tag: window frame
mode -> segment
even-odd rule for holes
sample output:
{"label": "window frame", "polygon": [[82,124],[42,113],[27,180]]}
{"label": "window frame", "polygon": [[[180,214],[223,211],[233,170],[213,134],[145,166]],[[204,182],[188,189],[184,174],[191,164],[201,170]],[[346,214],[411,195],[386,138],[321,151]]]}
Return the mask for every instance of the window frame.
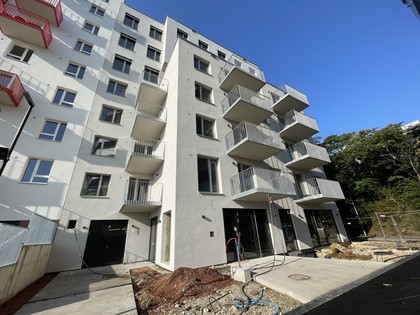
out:
{"label": "window frame", "polygon": [[[29,158],[24,172],[22,176],[21,181],[22,183],[35,184],[47,184],[50,176],[51,170],[53,166],[54,160],[33,158],[31,158],[33,157]],[[48,165],[48,170],[47,174],[39,174],[40,169],[42,166],[41,164],[45,163],[46,162],[50,163],[49,167]],[[34,162],[35,164],[31,163]]]}
{"label": "window frame", "polygon": [[[122,109],[110,106],[103,104],[99,118],[100,121],[113,124],[120,125],[121,123],[121,122],[123,111]],[[104,114],[104,109],[108,110],[112,110],[113,114],[112,115],[112,119],[111,121],[103,119],[102,117],[106,117]],[[118,112],[120,112],[119,115],[119,120],[120,121],[116,122],[116,117],[118,117]]]}
{"label": "window frame", "polygon": [[[73,92],[69,90],[59,87],[58,87],[54,96],[52,103],[58,105],[60,105],[66,107],[73,107],[75,103],[76,95],[77,97],[77,92]],[[74,99],[72,103],[66,102],[65,99],[67,95],[68,94],[74,94]],[[62,94],[59,101],[57,102],[56,100],[60,92],[60,90]]]}
{"label": "window frame", "polygon": [[[115,53],[112,68],[115,70],[128,74],[130,73],[132,62],[132,60],[121,55]],[[121,69],[116,66],[116,61],[121,62]]]}
{"label": "window frame", "polygon": [[177,29],[177,37],[178,37],[188,40],[189,35],[188,34],[188,33],[178,28]]}
{"label": "window frame", "polygon": [[[143,73],[143,80],[147,81],[147,82],[158,85],[159,83],[159,81],[160,71],[150,67],[146,66],[145,67]],[[154,77],[156,77],[156,82],[150,79]]]}
{"label": "window frame", "polygon": [[[163,31],[152,25],[150,25],[149,33],[149,37],[150,37],[161,42],[162,40],[163,35]],[[156,34],[159,34],[159,36],[156,36]],[[160,38],[157,38],[158,37]]]}
{"label": "window frame", "polygon": [[[92,155],[97,156],[106,157],[110,157],[114,158],[116,154],[116,149],[118,140],[114,138],[106,137],[98,135],[95,135],[93,144],[91,152]],[[114,144],[113,149],[111,154],[106,154],[106,151],[110,149],[105,148],[105,143],[106,145],[107,141]]]}
{"label": "window frame", "polygon": [[[129,50],[132,51],[136,50],[135,49],[136,43],[137,43],[136,39],[124,33],[120,33],[120,38],[119,36],[118,44],[119,46]],[[132,50],[129,46],[128,48],[127,44],[128,42],[133,42],[133,46]],[[122,40],[124,40],[124,43],[122,43]]]}
{"label": "window frame", "polygon": [[[210,62],[199,57],[195,55],[194,56],[194,68],[197,70],[206,74],[210,74]],[[204,70],[201,66],[201,65],[205,65],[206,67]]]}
{"label": "window frame", "polygon": [[[28,63],[34,52],[34,50],[17,45],[13,45],[13,46],[9,51],[7,55],[7,57],[23,62]],[[22,53],[20,56],[16,54],[13,54],[12,52],[15,48],[19,49],[23,49]]]}
{"label": "window frame", "polygon": [[147,58],[151,59],[155,61],[160,62],[161,52],[162,51],[152,46],[148,45],[146,53]]}
{"label": "window frame", "polygon": [[[127,26],[135,30],[138,30],[138,27],[140,23],[140,19],[126,12],[124,17],[123,20],[123,25]],[[128,21],[131,21],[131,23],[128,23]]]}
{"label": "window frame", "polygon": [[198,40],[198,45],[200,48],[205,50],[208,51],[208,44],[200,40]]}
{"label": "window frame", "polygon": [[[208,103],[213,104],[212,93],[212,88],[206,86],[200,83],[196,82],[195,83],[195,95],[196,99]],[[203,95],[203,91],[207,91],[208,93],[208,99],[204,98]],[[197,96],[197,91],[199,92]]]}
{"label": "window frame", "polygon": [[[83,79],[84,75],[86,71],[86,66],[82,66],[82,65],[71,62],[70,61],[65,72],[63,72],[67,75],[74,77],[78,79]],[[70,71],[69,72],[69,68],[72,66],[76,68],[76,70],[74,73]]]}
{"label": "window frame", "polygon": [[226,54],[223,52],[219,50],[216,52],[218,53],[218,57],[224,60],[226,60]]}
{"label": "window frame", "polygon": [[[74,50],[80,53],[82,53],[90,56],[93,50],[93,45],[86,42],[82,40],[78,39],[74,48]],[[90,52],[88,52],[85,50],[83,49],[86,47],[90,47]],[[79,50],[78,48],[79,45]],[[80,46],[79,44],[80,42]]]}
{"label": "window frame", "polygon": [[[86,20],[83,26],[83,30],[89,33],[94,35],[98,35],[100,27],[99,26],[92,23]],[[90,28],[91,26],[91,29],[88,29]],[[89,28],[87,28],[88,26]]]}
{"label": "window frame", "polygon": [[[85,174],[80,195],[83,197],[107,197],[108,195],[109,188],[111,177],[112,176],[107,174],[89,173],[85,173]],[[95,179],[93,178],[98,177],[99,181],[97,186],[96,188],[96,192],[93,196],[93,194],[88,194],[86,193],[89,188],[88,178]],[[104,183],[104,178],[106,178],[107,182],[105,187],[103,187]],[[105,189],[105,193],[103,195],[102,193],[103,189]]]}
{"label": "window frame", "polygon": [[[128,86],[129,85],[116,80],[110,78],[108,82],[107,89],[106,91],[111,94],[123,97],[126,97],[127,90]],[[124,91],[123,95],[118,93],[117,92],[119,87],[124,87]],[[110,85],[113,84],[114,84],[114,86],[111,92]]]}
{"label": "window frame", "polygon": [[[103,18],[105,16],[106,10],[96,5],[92,4],[90,9],[89,12],[99,17]],[[97,13],[100,12],[100,14]]]}
{"label": "window frame", "polygon": [[[213,119],[199,115],[196,115],[196,134],[199,136],[207,138],[216,139],[216,128],[215,119]],[[206,128],[205,123],[209,123],[211,124],[210,128]],[[211,132],[209,134],[208,130],[209,131]]]}
{"label": "window frame", "polygon": [[[219,182],[220,182],[218,169],[219,167],[219,160],[214,158],[202,156],[197,156],[197,168],[198,190],[201,193],[220,193],[221,190]],[[200,169],[200,160],[206,161],[206,169]],[[207,171],[206,178],[202,178],[203,171]],[[203,189],[203,184],[205,187],[207,183],[208,187],[208,190]],[[208,180],[208,183],[204,182],[205,180]]]}
{"label": "window frame", "polygon": [[[65,122],[58,121],[46,119],[44,123],[43,127],[38,137],[38,139],[55,142],[62,142],[67,126],[67,123]],[[55,131],[51,133],[46,130],[48,128],[47,124],[51,123],[49,124],[55,124],[54,130]]]}

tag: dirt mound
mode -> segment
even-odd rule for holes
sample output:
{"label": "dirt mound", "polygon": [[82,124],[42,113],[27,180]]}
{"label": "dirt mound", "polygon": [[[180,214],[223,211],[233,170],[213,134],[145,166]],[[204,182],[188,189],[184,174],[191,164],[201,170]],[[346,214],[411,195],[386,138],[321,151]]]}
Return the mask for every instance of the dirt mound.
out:
{"label": "dirt mound", "polygon": [[189,297],[212,293],[222,288],[232,285],[232,281],[229,276],[222,275],[217,271],[208,267],[196,268],[188,268],[182,267],[171,273],[165,274],[161,274],[149,268],[143,268],[131,274],[136,277],[134,285],[137,292],[136,294],[139,308],[139,310],[144,310],[151,309],[160,305],[168,303],[173,303]]}

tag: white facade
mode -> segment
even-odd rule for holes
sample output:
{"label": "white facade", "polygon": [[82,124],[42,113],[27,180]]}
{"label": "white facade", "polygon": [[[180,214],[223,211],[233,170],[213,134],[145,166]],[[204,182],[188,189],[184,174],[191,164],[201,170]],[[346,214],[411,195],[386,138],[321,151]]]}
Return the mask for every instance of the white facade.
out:
{"label": "white facade", "polygon": [[[63,18],[58,27],[51,24],[53,38],[47,48],[35,45],[22,35],[7,35],[10,21],[0,15],[2,61],[0,69],[18,75],[25,90],[30,93],[36,105],[0,179],[0,221],[25,221],[34,212],[60,222],[47,271],[81,269],[84,260],[88,266],[151,260],[170,270],[183,266],[195,267],[219,264],[236,258],[230,246],[226,255],[226,242],[239,231],[241,241],[241,255],[245,258],[306,249],[347,238],[335,201],[344,198],[338,183],[326,180],[321,166],[330,162],[325,150],[306,140],[318,131],[315,121],[301,112],[309,105],[305,95],[289,87],[280,89],[268,83],[258,67],[184,25],[168,17],[164,23],[156,21],[119,1],[60,1]],[[0,103],[0,146],[9,147],[28,106],[24,97],[16,107]],[[17,60],[9,55],[14,45],[34,51],[28,61]],[[56,104],[59,90],[76,94],[73,104]],[[54,123],[58,134],[50,135],[46,121]],[[78,78],[81,68],[85,68],[83,77]]]}

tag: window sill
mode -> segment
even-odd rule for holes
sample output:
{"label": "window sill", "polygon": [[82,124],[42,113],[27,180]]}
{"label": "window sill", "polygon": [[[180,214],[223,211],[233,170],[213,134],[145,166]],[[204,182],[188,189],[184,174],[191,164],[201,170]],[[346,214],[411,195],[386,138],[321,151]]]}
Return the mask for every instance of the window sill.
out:
{"label": "window sill", "polygon": [[25,184],[40,185],[47,185],[48,183],[49,182],[44,183],[38,182],[28,182],[20,181],[21,184]]}
{"label": "window sill", "polygon": [[110,197],[106,196],[90,196],[82,195],[79,197],[86,199],[111,199]]}
{"label": "window sill", "polygon": [[209,104],[215,106],[215,104],[211,102],[201,99],[196,97],[196,99],[207,104]]}
{"label": "window sill", "polygon": [[226,195],[220,192],[209,192],[199,191],[200,194],[203,195],[219,196],[224,196]]}

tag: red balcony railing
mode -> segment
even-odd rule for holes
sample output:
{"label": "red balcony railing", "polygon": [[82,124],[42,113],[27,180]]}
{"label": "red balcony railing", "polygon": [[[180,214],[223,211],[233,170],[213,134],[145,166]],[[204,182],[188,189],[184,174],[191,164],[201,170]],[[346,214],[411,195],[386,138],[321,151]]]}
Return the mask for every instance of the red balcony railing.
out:
{"label": "red balcony railing", "polygon": [[[47,49],[52,39],[51,28],[49,22],[45,19],[39,16],[17,7],[8,3],[0,4],[0,16],[1,16],[29,27],[40,31],[42,36],[43,45]],[[11,25],[3,25],[6,23],[2,23],[1,27],[3,34],[14,37],[37,44],[36,39],[28,38],[28,34],[24,34],[15,28]]]}
{"label": "red balcony railing", "polygon": [[16,0],[16,4],[19,9],[23,9],[30,12],[34,12],[38,15],[46,19],[52,24],[56,26],[59,26],[63,18],[62,8],[61,4],[61,0]]}
{"label": "red balcony railing", "polygon": [[16,74],[9,72],[0,70],[0,88],[1,94],[7,94],[8,97],[4,97],[1,95],[1,103],[7,103],[12,104],[16,107],[18,106],[23,96],[24,90],[23,86],[19,78]]}

